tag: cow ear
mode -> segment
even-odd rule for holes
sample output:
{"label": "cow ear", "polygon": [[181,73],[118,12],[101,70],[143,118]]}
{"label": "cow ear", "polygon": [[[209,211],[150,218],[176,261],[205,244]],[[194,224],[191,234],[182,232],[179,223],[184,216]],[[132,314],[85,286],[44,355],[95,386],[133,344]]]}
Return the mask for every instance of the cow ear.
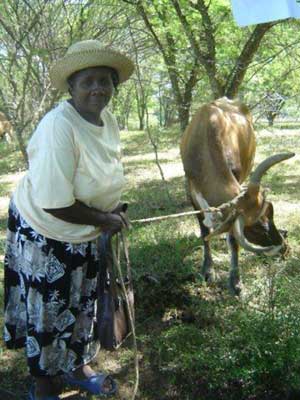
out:
{"label": "cow ear", "polygon": [[256,183],[252,183],[250,182],[247,189],[247,193],[250,198],[257,197],[260,191],[260,185]]}
{"label": "cow ear", "polygon": [[268,204],[267,210],[266,211],[266,215],[269,219],[273,219],[274,214],[274,210],[273,206],[271,202],[267,202]]}
{"label": "cow ear", "polygon": [[237,203],[237,209],[242,212],[247,212],[254,207],[256,207],[258,203],[259,205],[260,195],[260,186],[259,184],[255,184],[250,182],[246,190],[242,196],[239,199]]}

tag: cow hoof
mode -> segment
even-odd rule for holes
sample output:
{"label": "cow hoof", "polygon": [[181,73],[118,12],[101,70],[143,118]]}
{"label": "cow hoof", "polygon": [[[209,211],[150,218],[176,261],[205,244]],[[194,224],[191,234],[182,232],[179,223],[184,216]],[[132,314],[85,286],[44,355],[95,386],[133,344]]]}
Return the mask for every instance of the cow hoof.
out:
{"label": "cow hoof", "polygon": [[236,296],[240,296],[241,292],[241,288],[237,286],[238,287],[230,287],[229,290],[231,295]]}
{"label": "cow hoof", "polygon": [[231,274],[229,280],[229,290],[231,294],[235,296],[239,296],[241,294],[242,288],[242,284],[239,276],[235,274]]}
{"label": "cow hoof", "polygon": [[210,283],[216,282],[215,281],[215,275],[214,271],[205,271],[207,272],[202,272],[202,275],[205,281],[205,282]]}
{"label": "cow hoof", "polygon": [[229,290],[231,295],[236,296],[240,296],[240,295],[242,291],[242,286],[240,282],[239,283],[232,285],[233,284],[229,284]]}

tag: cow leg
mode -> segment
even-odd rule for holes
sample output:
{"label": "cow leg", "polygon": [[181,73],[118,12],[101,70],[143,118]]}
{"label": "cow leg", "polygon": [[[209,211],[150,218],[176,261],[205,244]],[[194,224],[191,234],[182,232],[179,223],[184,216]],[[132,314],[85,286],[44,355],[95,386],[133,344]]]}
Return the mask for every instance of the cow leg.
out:
{"label": "cow leg", "polygon": [[206,236],[210,233],[209,229],[205,226],[201,217],[198,217],[199,223],[200,224],[201,236],[203,240],[204,248],[204,258],[201,270],[202,275],[206,281],[210,282],[214,281],[215,275],[214,277],[213,262],[211,254],[210,243],[211,242],[204,240]]}
{"label": "cow leg", "polygon": [[[204,240],[205,238],[210,232],[209,228],[212,224],[212,220],[211,213],[205,211],[204,215],[198,215],[197,217],[199,222],[201,234],[201,238],[203,239],[204,249],[204,258],[201,270],[202,275],[206,281],[210,282],[214,281],[215,275],[214,277],[213,263],[209,241]],[[209,205],[201,193],[194,188],[192,182],[187,181],[187,185],[186,185],[188,197],[196,210],[209,208]]]}
{"label": "cow leg", "polygon": [[234,236],[230,233],[228,233],[227,236],[227,243],[231,253],[231,264],[229,280],[229,288],[230,292],[234,295],[239,295],[241,291],[240,280],[239,267],[238,263],[239,249],[239,245],[237,241]]}

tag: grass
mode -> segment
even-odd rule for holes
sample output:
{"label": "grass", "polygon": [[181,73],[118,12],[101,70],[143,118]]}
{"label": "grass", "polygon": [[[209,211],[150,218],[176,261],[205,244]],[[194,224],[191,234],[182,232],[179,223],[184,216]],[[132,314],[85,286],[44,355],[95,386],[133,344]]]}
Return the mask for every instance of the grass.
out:
{"label": "grass", "polygon": [[299,130],[300,128],[300,122],[298,121],[291,121],[279,120],[275,119],[274,124],[273,126],[269,126],[269,125],[267,121],[259,120],[256,121],[256,125],[258,125],[259,129],[264,129],[262,128],[271,129],[280,129]]}
{"label": "grass", "polygon": [[[212,249],[217,275],[216,283],[209,285],[204,282],[199,274],[202,252],[198,226],[194,218],[179,219],[146,225],[137,225],[129,232],[130,254],[133,269],[136,297],[136,317],[141,375],[139,400],[275,400],[283,399],[288,389],[300,387],[300,273],[300,251],[299,247],[300,229],[300,207],[299,203],[300,187],[300,157],[298,156],[273,168],[264,179],[264,184],[271,189],[269,197],[274,203],[277,227],[287,229],[291,253],[286,260],[259,257],[242,251],[240,261],[243,284],[243,292],[239,299],[230,296],[227,287],[229,260],[225,242],[222,237],[214,240]],[[178,151],[179,134],[175,129],[170,131],[159,131],[155,134],[168,187],[173,201],[169,200],[160,177],[147,136],[142,132],[122,132],[122,139],[124,146],[124,165],[128,183],[123,198],[130,203],[129,215],[132,220],[190,210],[185,195],[183,172]],[[118,381],[120,389],[118,399],[130,399],[134,378],[131,344],[130,340],[116,353],[101,352],[96,361],[99,367],[113,373]],[[7,199],[21,168],[19,155],[6,145],[1,145],[0,150],[0,194],[0,257],[3,256]],[[21,393],[27,387],[29,382],[22,352],[8,352],[0,341],[0,388]],[[257,134],[257,162],[274,152],[293,151],[299,154],[300,146],[299,130],[274,130],[261,130]],[[80,399],[80,395],[67,392],[65,399]]]}

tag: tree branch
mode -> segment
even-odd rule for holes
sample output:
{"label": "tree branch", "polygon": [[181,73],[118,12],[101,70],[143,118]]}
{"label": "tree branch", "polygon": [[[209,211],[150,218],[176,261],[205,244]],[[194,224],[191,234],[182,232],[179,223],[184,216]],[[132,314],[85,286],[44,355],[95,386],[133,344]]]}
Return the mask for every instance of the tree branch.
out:
{"label": "tree branch", "polygon": [[202,24],[204,29],[207,49],[207,53],[203,53],[198,42],[195,37],[190,25],[182,11],[178,0],[171,0],[172,3],[186,35],[194,52],[195,56],[205,69],[209,78],[213,92],[215,97],[219,97],[222,93],[221,83],[216,79],[216,69],[215,46],[215,42],[213,34],[213,25],[209,15],[208,10],[203,1],[204,0],[198,0],[198,4],[193,4],[193,6],[200,14],[202,18]]}
{"label": "tree branch", "polygon": [[[170,51],[167,52],[162,43],[156,34],[152,25],[148,18],[147,13],[140,1],[138,5],[138,10],[144,21],[147,27],[151,33],[157,44],[163,56],[172,84],[175,93],[174,94],[177,100],[177,104],[182,104],[182,99],[179,86],[178,79],[178,75],[175,69],[176,61],[174,54],[175,50],[175,43],[170,34],[166,34],[166,38]],[[157,10],[160,18],[163,23],[163,17],[161,13]]]}
{"label": "tree branch", "polygon": [[280,22],[276,21],[277,22],[266,23],[257,25],[251,34],[249,38],[243,48],[241,53],[237,59],[235,64],[227,80],[225,91],[225,95],[230,98],[237,96],[238,89],[243,80],[246,73],[248,67],[252,61],[254,56],[260,45],[262,40],[265,35],[272,27]]}

